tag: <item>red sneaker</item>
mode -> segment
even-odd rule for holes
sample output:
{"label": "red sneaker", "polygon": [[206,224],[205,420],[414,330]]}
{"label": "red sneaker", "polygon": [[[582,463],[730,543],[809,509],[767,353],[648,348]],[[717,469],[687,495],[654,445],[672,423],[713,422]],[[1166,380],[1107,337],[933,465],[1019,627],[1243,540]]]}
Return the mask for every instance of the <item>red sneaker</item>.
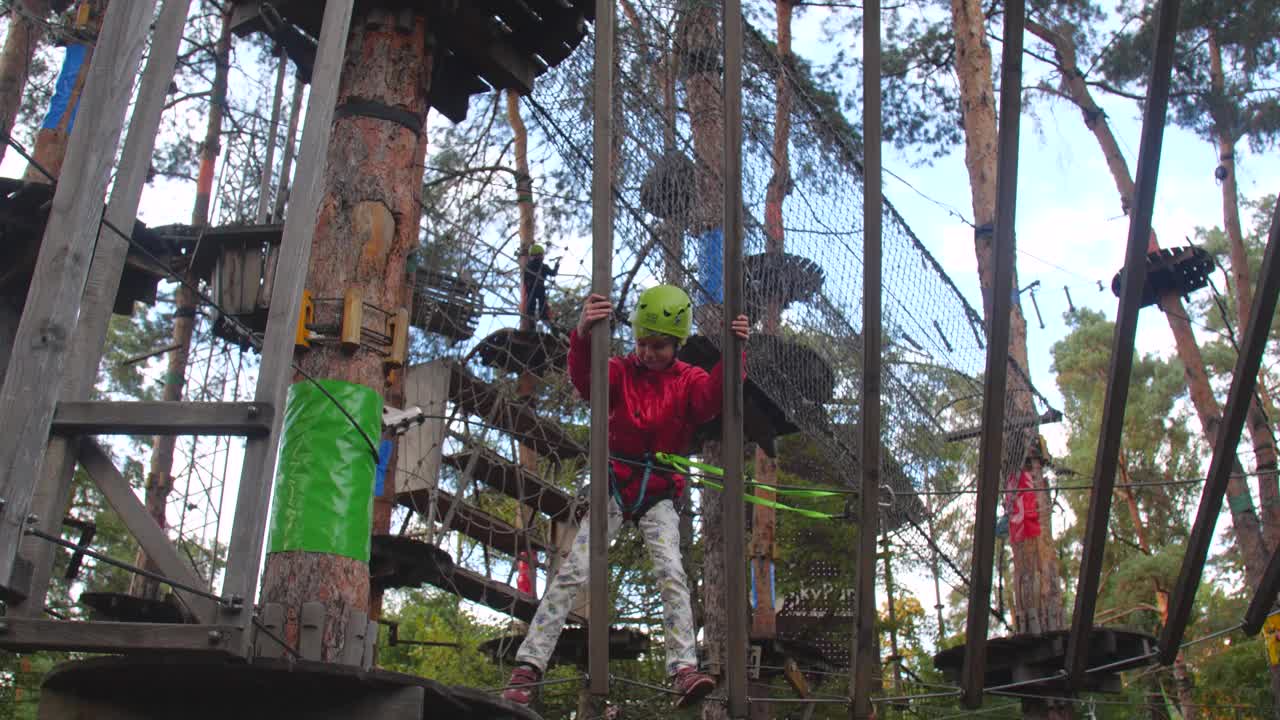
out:
{"label": "red sneaker", "polygon": [[677,670],[672,679],[673,690],[679,694],[674,703],[675,708],[681,708],[699,702],[709,694],[715,688],[716,682],[711,676],[698,672],[693,666],[683,666]]}
{"label": "red sneaker", "polygon": [[531,703],[535,689],[534,685],[541,680],[542,674],[538,669],[530,665],[520,664],[514,668],[510,677],[507,688],[502,693],[503,698],[518,705],[526,706]]}

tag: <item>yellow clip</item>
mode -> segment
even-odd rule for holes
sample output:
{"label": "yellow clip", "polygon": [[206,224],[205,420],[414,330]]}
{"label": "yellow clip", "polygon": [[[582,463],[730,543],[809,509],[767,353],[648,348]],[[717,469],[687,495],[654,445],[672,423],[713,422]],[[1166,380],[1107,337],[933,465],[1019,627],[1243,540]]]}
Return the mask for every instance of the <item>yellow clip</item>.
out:
{"label": "yellow clip", "polygon": [[343,312],[341,326],[341,345],[346,352],[353,353],[357,351],[361,345],[363,322],[363,299],[361,290],[354,288],[348,288],[344,294]]}
{"label": "yellow clip", "polygon": [[385,359],[384,364],[391,367],[403,367],[407,361],[408,332],[409,322],[409,312],[407,308],[400,307],[388,320],[387,335],[391,338],[390,355]]}
{"label": "yellow clip", "polygon": [[297,324],[295,339],[295,348],[310,348],[309,332],[308,325],[315,323],[315,307],[311,291],[303,290],[302,304]]}
{"label": "yellow clip", "polygon": [[91,17],[91,10],[90,3],[86,0],[79,5],[75,20],[75,29],[84,29],[88,24]]}

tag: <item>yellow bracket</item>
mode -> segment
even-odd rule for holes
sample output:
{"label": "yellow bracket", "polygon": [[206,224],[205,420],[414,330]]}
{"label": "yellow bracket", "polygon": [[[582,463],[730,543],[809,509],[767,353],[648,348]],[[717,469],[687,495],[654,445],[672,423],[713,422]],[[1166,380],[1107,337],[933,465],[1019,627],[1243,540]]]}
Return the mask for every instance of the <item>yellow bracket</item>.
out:
{"label": "yellow bracket", "polygon": [[391,340],[390,352],[384,362],[385,365],[393,367],[403,367],[407,361],[408,332],[409,324],[409,312],[407,308],[401,307],[388,318],[387,333]]}
{"label": "yellow bracket", "polygon": [[315,306],[311,291],[303,290],[302,305],[298,319],[295,337],[295,348],[311,348],[308,325],[315,323]]}
{"label": "yellow bracket", "polygon": [[1262,633],[1265,639],[1268,655],[1269,663],[1273,666],[1280,665],[1280,615],[1271,615],[1265,621]]}
{"label": "yellow bracket", "polygon": [[353,353],[359,349],[361,345],[363,322],[363,311],[364,307],[362,290],[350,288],[344,292],[343,312],[341,326],[341,344],[344,351]]}

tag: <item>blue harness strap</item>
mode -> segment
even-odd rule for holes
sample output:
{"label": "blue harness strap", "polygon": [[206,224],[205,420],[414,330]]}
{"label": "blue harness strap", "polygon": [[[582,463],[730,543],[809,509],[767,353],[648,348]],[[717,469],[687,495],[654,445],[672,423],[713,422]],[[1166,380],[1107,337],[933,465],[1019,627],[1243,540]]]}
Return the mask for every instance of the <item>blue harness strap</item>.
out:
{"label": "blue harness strap", "polygon": [[[618,487],[619,482],[611,462],[609,468],[611,494],[622,510],[625,520],[637,519],[654,504],[666,498],[669,492],[658,498],[647,498],[653,500],[648,508],[645,504],[647,497],[647,485],[654,469],[654,458],[652,453],[646,453],[643,457],[643,471],[640,478],[640,489],[636,501],[629,506],[624,501]],[[625,460],[632,462],[629,458]]]}

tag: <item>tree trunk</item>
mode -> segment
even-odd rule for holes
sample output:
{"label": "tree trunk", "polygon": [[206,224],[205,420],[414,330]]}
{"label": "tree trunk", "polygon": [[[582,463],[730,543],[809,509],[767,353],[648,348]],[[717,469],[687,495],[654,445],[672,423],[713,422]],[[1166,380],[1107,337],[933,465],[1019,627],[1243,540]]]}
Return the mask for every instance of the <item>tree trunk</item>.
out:
{"label": "tree trunk", "polygon": [[[1052,46],[1061,69],[1068,96],[1082,111],[1086,125],[1094,134],[1103,152],[1120,196],[1122,208],[1127,215],[1133,203],[1134,181],[1104,115],[1094,101],[1076,61],[1076,50],[1069,31],[1055,31],[1028,20],[1027,29]],[[1188,389],[1206,440],[1211,447],[1221,422],[1221,409],[1210,385],[1208,375],[1184,303],[1175,291],[1159,297],[1159,306],[1166,316],[1187,381]],[[1248,586],[1255,587],[1268,558],[1258,516],[1253,507],[1248,483],[1243,479],[1244,470],[1238,458],[1228,483],[1226,495],[1239,550],[1243,558]],[[1159,250],[1154,229],[1149,239],[1149,251]]]}
{"label": "tree trunk", "polygon": [[[10,16],[10,22],[3,48],[0,52],[0,133],[5,137],[11,136],[29,77],[29,69],[42,32],[39,20],[45,18],[50,12],[50,0],[18,0]],[[8,148],[8,144],[0,143],[0,161]]]}
{"label": "tree trunk", "polygon": [[[34,162],[28,164],[23,179],[28,182],[51,183],[46,173],[58,178],[65,157],[76,109],[89,73],[97,34],[100,30],[108,4],[107,0],[94,0],[89,3],[90,10],[87,23],[78,29],[91,39],[83,42],[68,44],[66,52],[71,53],[74,47],[84,46],[83,60],[74,79],[74,83],[64,111],[60,118],[56,118],[51,127],[42,127],[37,131],[35,145],[31,152]],[[59,83],[63,80],[60,74]]]}
{"label": "tree trunk", "polygon": [[[413,118],[413,127],[376,117],[352,114],[334,119],[306,287],[318,298],[339,298],[350,288],[362,292],[364,302],[386,310],[399,306],[406,286],[406,260],[418,244],[420,209],[418,191],[422,182],[427,139],[425,129],[432,58],[427,46],[427,18],[419,12],[408,30],[399,30],[394,16],[371,7],[353,19],[338,94],[338,106],[353,102],[383,104]],[[369,610],[368,563],[323,553],[286,552],[268,554],[263,583],[262,601],[286,604],[288,637],[296,638],[296,613],[302,602],[320,601],[326,604],[325,658],[333,658],[342,646],[345,613],[351,608]],[[336,379],[369,387],[385,396],[388,388],[381,355],[365,346],[350,354],[335,344],[317,344],[297,357],[300,367],[313,377]]]}
{"label": "tree trunk", "polygon": [[[1215,120],[1215,131],[1219,153],[1219,165],[1225,172],[1221,185],[1224,227],[1229,243],[1231,266],[1231,284],[1237,312],[1237,337],[1242,344],[1249,329],[1248,323],[1253,301],[1251,275],[1240,218],[1235,158],[1236,129],[1222,126],[1221,121]],[[1280,544],[1280,487],[1277,483],[1277,451],[1275,439],[1257,395],[1251,399],[1246,423],[1255,453],[1255,468],[1261,509],[1262,533],[1266,548],[1273,552]],[[1211,85],[1215,96],[1221,96],[1225,91],[1221,49],[1214,31],[1210,31],[1208,38]]]}
{"label": "tree trunk", "polygon": [[[966,165],[970,179],[975,229],[975,249],[983,295],[984,315],[990,323],[995,260],[993,250],[997,178],[997,132],[991,52],[986,39],[986,24],[980,0],[952,0],[951,7],[956,46],[956,70],[960,85],[962,117],[966,136]],[[1032,478],[1041,524],[1040,536],[1012,544],[1016,631],[1036,634],[1065,627],[1065,612],[1057,557],[1052,535],[1052,510],[1038,445],[1033,434],[1029,443],[1032,449],[1025,466]],[[1009,347],[1010,357],[1023,369],[1028,368],[1025,319],[1016,298],[1011,309]],[[1012,413],[1022,418],[1036,415],[1027,377],[1018,372],[1009,374],[1009,405]],[[1012,287],[1017,288],[1016,268]]]}
{"label": "tree trunk", "polygon": [[[517,177],[517,204],[519,215],[520,263],[522,272],[528,258],[529,249],[536,241],[536,218],[531,176],[528,158],[528,131],[520,112],[520,96],[515,90],[508,90],[506,94],[508,123],[512,127]],[[521,371],[517,382],[516,395],[520,401],[532,402],[538,387],[538,377],[529,367]],[[532,289],[524,286],[525,275],[522,273],[520,332],[536,332],[538,319],[529,313],[529,293]],[[522,441],[517,446],[518,463],[533,476],[539,475],[539,457],[537,451],[530,445]],[[532,528],[535,514],[533,509],[521,504],[516,507],[515,527],[521,529]],[[527,572],[536,574],[536,557],[525,542]],[[524,632],[523,624],[513,620],[515,632]],[[547,558],[548,567],[552,558]]]}

